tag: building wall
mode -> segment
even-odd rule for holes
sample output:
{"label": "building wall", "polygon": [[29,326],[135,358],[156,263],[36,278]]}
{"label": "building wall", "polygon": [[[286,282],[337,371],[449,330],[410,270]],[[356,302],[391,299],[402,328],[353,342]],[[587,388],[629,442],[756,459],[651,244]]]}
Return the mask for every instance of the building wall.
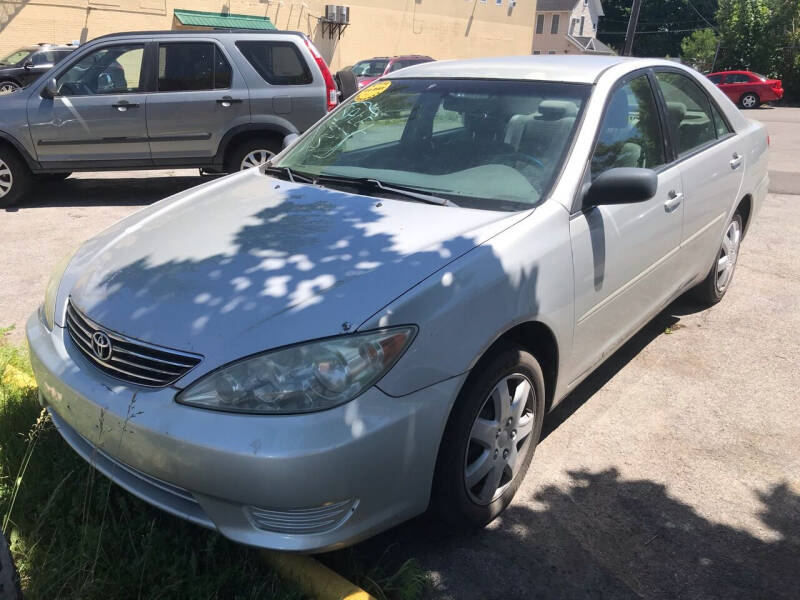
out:
{"label": "building wall", "polygon": [[[561,12],[551,11],[537,13],[544,16],[544,28],[541,34],[534,33],[532,48],[535,53],[546,54],[550,53],[563,54],[572,54],[579,53],[579,49],[566,38],[571,13],[566,11]],[[558,29],[556,34],[551,33],[552,20],[555,15],[558,15]]]}
{"label": "building wall", "polygon": [[42,42],[66,43],[75,40],[86,41],[103,34],[121,31],[171,29],[173,24],[173,9],[178,8],[219,12],[226,8],[228,12],[267,16],[281,29],[302,31],[311,37],[334,70],[373,56],[413,53],[429,55],[438,59],[484,56],[531,54],[535,0],[517,0],[513,5],[507,0],[450,0],[339,0],[335,3],[351,6],[350,24],[339,39],[323,35],[318,19],[324,14],[326,1],[316,0],[0,0],[0,54],[6,54],[21,46]]}

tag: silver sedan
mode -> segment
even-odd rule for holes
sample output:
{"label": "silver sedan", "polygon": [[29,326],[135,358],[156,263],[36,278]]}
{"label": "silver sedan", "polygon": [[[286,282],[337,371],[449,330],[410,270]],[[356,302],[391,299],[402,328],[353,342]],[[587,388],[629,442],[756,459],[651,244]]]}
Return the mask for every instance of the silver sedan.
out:
{"label": "silver sedan", "polygon": [[530,465],[546,413],[671,300],[687,292],[706,305],[718,302],[729,289],[742,239],[767,193],[766,131],[744,117],[720,91],[697,72],[668,61],[606,57],[526,57],[429,63],[403,70],[364,88],[266,164],[180,193],[130,216],[82,246],[54,273],[41,308],[26,324],[41,400],[66,441],[99,470],[145,501],[246,544],[293,551],[316,551],[351,544],[423,512],[431,505],[454,527],[483,527],[508,506]]}

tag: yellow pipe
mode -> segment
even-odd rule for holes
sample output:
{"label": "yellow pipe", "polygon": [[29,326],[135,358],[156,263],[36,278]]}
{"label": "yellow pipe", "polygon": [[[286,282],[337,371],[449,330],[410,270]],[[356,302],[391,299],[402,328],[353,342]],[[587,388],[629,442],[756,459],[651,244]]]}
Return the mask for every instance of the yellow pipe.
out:
{"label": "yellow pipe", "polygon": [[376,600],[373,596],[309,556],[264,550],[262,554],[266,562],[284,578],[295,583],[305,594],[316,600]]}

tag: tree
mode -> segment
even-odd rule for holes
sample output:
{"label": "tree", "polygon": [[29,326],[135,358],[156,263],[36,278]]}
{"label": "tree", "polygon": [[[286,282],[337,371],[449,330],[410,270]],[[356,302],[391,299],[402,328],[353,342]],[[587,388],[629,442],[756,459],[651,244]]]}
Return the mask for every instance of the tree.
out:
{"label": "tree", "polygon": [[685,63],[689,64],[699,71],[703,72],[707,72],[711,70],[713,65],[718,43],[718,39],[712,29],[701,29],[693,32],[681,41],[681,57]]}
{"label": "tree", "polygon": [[774,75],[776,71],[776,55],[777,39],[772,30],[773,20],[773,11],[765,0],[720,0],[717,18],[721,40],[719,60],[721,68],[750,70],[769,75]]}

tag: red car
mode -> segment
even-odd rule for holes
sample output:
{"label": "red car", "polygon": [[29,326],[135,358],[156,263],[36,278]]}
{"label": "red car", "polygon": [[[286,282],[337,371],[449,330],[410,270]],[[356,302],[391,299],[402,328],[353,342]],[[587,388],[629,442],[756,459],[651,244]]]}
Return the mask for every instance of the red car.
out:
{"label": "red car", "polygon": [[781,80],[769,79],[762,75],[748,71],[723,71],[706,75],[715,84],[735,103],[743,108],[755,108],[764,103],[782,99],[784,92]]}
{"label": "red car", "polygon": [[384,75],[403,68],[418,64],[435,61],[430,56],[416,55],[403,55],[405,56],[383,57],[377,57],[361,61],[352,66],[352,70],[357,79],[359,89],[371,83],[376,79]]}

